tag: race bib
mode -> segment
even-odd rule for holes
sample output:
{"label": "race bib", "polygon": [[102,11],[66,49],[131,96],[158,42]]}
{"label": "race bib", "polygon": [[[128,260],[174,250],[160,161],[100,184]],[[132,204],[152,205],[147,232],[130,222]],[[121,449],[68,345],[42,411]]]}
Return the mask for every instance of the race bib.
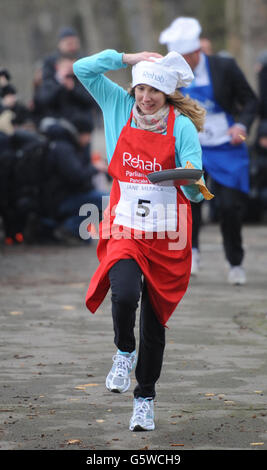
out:
{"label": "race bib", "polygon": [[166,187],[150,184],[134,184],[127,182],[119,182],[121,195],[115,211],[115,219],[113,223],[141,231],[154,232],[177,231],[177,191],[175,187]]}
{"label": "race bib", "polygon": [[204,131],[199,133],[200,144],[204,146],[214,146],[221,145],[225,143],[230,141],[230,137],[227,133],[229,128],[228,122],[226,116],[224,112],[217,113],[207,113],[205,122],[204,127]]}

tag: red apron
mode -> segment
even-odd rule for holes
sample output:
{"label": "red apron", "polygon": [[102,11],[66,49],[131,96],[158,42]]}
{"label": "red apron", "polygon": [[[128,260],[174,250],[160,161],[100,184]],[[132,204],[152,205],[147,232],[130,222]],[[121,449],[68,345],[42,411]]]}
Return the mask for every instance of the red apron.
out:
{"label": "red apron", "polygon": [[168,119],[167,134],[164,135],[131,127],[132,113],[127,123],[122,130],[109,166],[109,172],[113,179],[109,205],[104,214],[103,220],[100,224],[100,238],[97,249],[97,255],[100,263],[90,282],[86,297],[86,306],[93,314],[104,299],[110,287],[108,272],[113,265],[121,259],[134,258],[144,274],[152,306],[161,323],[165,325],[168,320],[185,293],[188,286],[191,269],[191,239],[192,223],[190,202],[186,198],[180,188],[171,186],[162,186],[151,184],[146,176],[149,172],[175,168],[175,138],[172,134],[176,115],[171,105]]}

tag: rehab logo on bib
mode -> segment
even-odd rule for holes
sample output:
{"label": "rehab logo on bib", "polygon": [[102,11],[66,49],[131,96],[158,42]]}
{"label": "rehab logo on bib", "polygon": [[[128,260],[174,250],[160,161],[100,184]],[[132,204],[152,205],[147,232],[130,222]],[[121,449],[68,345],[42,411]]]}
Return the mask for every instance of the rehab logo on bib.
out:
{"label": "rehab logo on bib", "polygon": [[157,171],[161,171],[163,169],[162,168],[161,164],[157,162],[155,156],[153,160],[148,160],[146,161],[141,158],[140,155],[134,156],[132,156],[132,154],[128,152],[124,152],[123,155],[123,166],[129,166],[140,171],[144,171],[145,170],[151,172]]}

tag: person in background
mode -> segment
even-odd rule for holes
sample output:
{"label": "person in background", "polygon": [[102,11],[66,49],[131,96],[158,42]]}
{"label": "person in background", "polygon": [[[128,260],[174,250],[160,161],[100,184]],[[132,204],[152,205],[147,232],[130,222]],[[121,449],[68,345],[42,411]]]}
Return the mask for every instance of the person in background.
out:
{"label": "person in background", "polygon": [[92,119],[92,109],[94,106],[93,100],[91,97],[77,80],[73,73],[73,60],[69,58],[60,57],[56,62],[55,67],[55,76],[42,80],[41,84],[36,88],[34,98],[34,105],[35,115],[38,116],[39,122],[46,117],[62,118],[71,121],[75,114],[83,115],[91,121]]}
{"label": "person in background", "polygon": [[213,53],[213,48],[212,43],[209,38],[205,37],[201,37],[200,40],[200,47],[202,52],[207,55],[212,55]]}
{"label": "person in background", "polygon": [[[23,242],[23,231],[27,221],[28,211],[37,204],[36,190],[36,185],[32,186],[25,182],[22,173],[18,167],[24,159],[25,149],[28,145],[30,141],[34,141],[37,136],[34,120],[30,109],[19,97],[16,89],[11,81],[12,77],[8,70],[4,68],[0,70],[0,201],[0,217],[2,217],[3,229],[5,236],[4,243],[10,245]],[[32,170],[30,167],[26,173],[30,174]]]}
{"label": "person in background", "polygon": [[6,68],[2,67],[0,69],[0,89],[5,86],[11,83],[11,78],[12,78],[10,73]]}
{"label": "person in background", "polygon": [[[258,101],[256,96],[236,62],[233,58],[223,57],[216,55],[206,55],[201,50],[200,36],[202,29],[198,19],[187,17],[179,17],[173,21],[171,25],[162,32],[159,38],[159,42],[166,45],[168,50],[181,53],[194,72],[194,79],[191,84],[184,92],[203,105],[207,112],[204,130],[199,135],[203,153],[203,166],[207,173],[212,179],[213,184],[211,188],[216,197],[216,203],[219,210],[219,217],[225,255],[229,265],[228,282],[235,285],[246,284],[246,274],[243,266],[244,252],[242,240],[242,228],[244,207],[249,188],[249,155],[245,141],[251,126],[258,112]],[[192,204],[193,222],[193,231],[192,274],[197,274],[199,269],[199,236],[201,216],[201,206]]]}
{"label": "person in background", "polygon": [[80,57],[81,51],[81,42],[77,32],[75,29],[69,26],[61,28],[59,32],[58,37],[57,49],[53,52],[44,58],[42,66],[42,80],[50,79],[54,77],[56,73],[56,64],[60,58],[67,58],[72,60],[76,60]]}
{"label": "person in background", "polygon": [[256,136],[255,140],[253,144],[250,148],[251,162],[251,182],[252,190],[251,199],[254,204],[252,208],[253,212],[252,216],[258,215],[259,219],[264,220],[266,216],[267,212],[267,119],[265,119],[260,121],[257,129]]}
{"label": "person in background", "polygon": [[41,78],[38,82],[38,85],[34,87],[32,106],[38,124],[41,119],[47,116],[71,120],[74,113],[82,113],[90,119],[96,120],[99,110],[93,98],[86,92],[81,84],[76,78],[73,73],[73,62],[79,58],[81,54],[81,41],[76,30],[69,26],[61,28],[58,35],[58,41],[56,50],[44,58],[39,66]]}
{"label": "person in background", "polygon": [[0,89],[0,99],[1,97],[0,106],[0,114],[6,110],[10,110],[13,114],[12,124],[16,126],[26,125],[26,123],[33,124],[33,119],[29,107],[20,101],[18,97],[16,88],[11,84],[7,84]]}
{"label": "person in background", "polygon": [[98,174],[98,171],[91,162],[91,149],[90,147],[93,129],[93,123],[83,116],[75,115],[71,122],[61,119],[47,118],[42,121],[40,128],[40,132],[48,138],[50,143],[46,159],[44,174],[44,179],[45,183],[42,194],[42,208],[46,218],[57,220],[56,232],[56,236],[60,241],[71,242],[80,241],[80,236],[79,227],[85,217],[79,216],[80,207],[84,204],[90,203],[96,205],[101,215],[102,205],[102,197],[108,195],[96,189],[93,180],[94,176]]}
{"label": "person in background", "polygon": [[263,50],[259,55],[257,58],[256,70],[257,74],[258,85],[259,95],[259,111],[260,119],[262,120],[266,120],[267,118],[267,50]]}

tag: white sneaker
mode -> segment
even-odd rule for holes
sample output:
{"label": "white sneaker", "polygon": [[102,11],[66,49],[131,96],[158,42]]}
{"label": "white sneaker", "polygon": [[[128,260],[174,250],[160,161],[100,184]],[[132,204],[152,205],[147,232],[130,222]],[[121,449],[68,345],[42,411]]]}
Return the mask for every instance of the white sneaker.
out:
{"label": "white sneaker", "polygon": [[197,248],[193,248],[192,251],[192,258],[191,271],[191,275],[195,276],[198,274],[200,267],[200,258],[199,251]]}
{"label": "white sneaker", "polygon": [[136,351],[132,352],[133,353],[121,354],[118,350],[117,354],[113,358],[113,365],[109,373],[106,378],[106,386],[108,390],[117,393],[124,393],[129,389],[131,381],[130,380],[130,373],[136,365],[137,357]]}
{"label": "white sneaker", "polygon": [[231,266],[228,277],[228,282],[233,285],[244,285],[246,282],[246,275],[244,269],[240,266]]}
{"label": "white sneaker", "polygon": [[130,422],[129,429],[132,431],[150,431],[155,429],[154,418],[154,403],[153,399],[149,398],[145,398],[139,397],[134,399],[133,412]]}

